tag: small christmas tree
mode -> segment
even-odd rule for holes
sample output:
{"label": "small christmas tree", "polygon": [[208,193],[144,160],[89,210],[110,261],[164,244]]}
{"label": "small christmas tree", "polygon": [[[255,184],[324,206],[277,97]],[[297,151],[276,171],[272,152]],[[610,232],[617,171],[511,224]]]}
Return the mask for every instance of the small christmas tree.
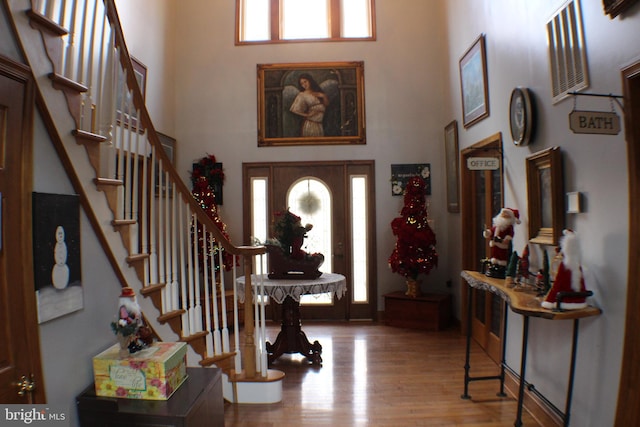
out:
{"label": "small christmas tree", "polygon": [[[408,282],[416,280],[419,274],[427,274],[437,265],[438,257],[436,250],[436,237],[428,223],[425,199],[425,182],[420,176],[414,176],[406,185],[404,197],[404,206],[401,211],[401,216],[394,219],[391,223],[392,232],[398,238],[394,249],[389,259],[389,265],[392,271],[405,277]],[[418,295],[418,290],[409,285],[408,295],[414,297]]]}

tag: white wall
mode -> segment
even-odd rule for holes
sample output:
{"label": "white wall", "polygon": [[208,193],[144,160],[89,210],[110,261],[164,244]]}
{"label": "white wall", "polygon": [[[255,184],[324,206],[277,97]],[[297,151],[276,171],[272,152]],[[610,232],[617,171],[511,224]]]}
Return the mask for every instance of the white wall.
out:
{"label": "white wall", "polygon": [[[460,131],[460,149],[464,148],[498,131],[502,131],[505,144],[505,204],[521,209],[523,223],[516,228],[515,249],[521,251],[528,238],[528,230],[525,158],[535,152],[553,146],[560,146],[563,153],[565,191],[581,191],[586,202],[585,213],[566,215],[566,227],[574,229],[581,237],[584,266],[587,278],[587,288],[595,292],[592,303],[602,308],[603,316],[581,320],[571,425],[602,426],[613,425],[619,381],[624,324],[628,250],[628,184],[625,141],[622,132],[616,136],[576,135],[568,127],[568,117],[574,102],[568,99],[553,106],[551,101],[545,25],[551,16],[564,2],[559,0],[532,2],[455,0],[448,1],[449,67],[457,67],[459,58],[481,32],[486,34],[491,116],[466,131]],[[591,84],[587,93],[621,94],[621,67],[640,59],[640,48],[636,42],[640,36],[640,10],[638,6],[622,19],[610,20],[603,12],[601,2],[582,1],[584,26]],[[527,379],[560,409],[564,409],[570,352],[572,323],[531,319]],[[510,143],[508,112],[510,92],[516,86],[528,87],[535,95],[538,114],[537,137],[530,147],[517,147]],[[507,364],[519,371],[522,317],[511,313],[509,320]],[[611,107],[608,99],[579,97],[578,109],[609,111]],[[453,111],[460,121],[461,109],[459,82],[452,79],[450,86]]]}
{"label": "white wall", "polygon": [[[39,333],[45,390],[47,403],[65,412],[70,426],[76,425],[77,416],[74,398],[93,382],[92,357],[117,342],[109,325],[117,313],[118,299],[120,284],[108,261],[87,217],[81,208],[80,223],[81,266],[83,295],[83,309],[41,324]],[[34,192],[60,194],[76,194],[67,176],[44,126],[40,115],[36,114],[34,130],[34,164],[38,166],[34,170]]]}
{"label": "white wall", "polygon": [[[447,252],[445,199],[442,131],[449,118],[446,113],[449,102],[446,93],[449,77],[443,60],[445,51],[442,3],[417,0],[377,1],[377,42],[304,43],[250,46],[234,46],[234,2],[226,0],[200,1],[182,1],[176,12],[176,64],[179,68],[176,81],[176,135],[178,142],[179,170],[187,180],[192,162],[209,153],[224,163],[226,176],[224,205],[219,209],[234,242],[241,243],[242,235],[241,166],[243,162],[313,160],[376,159],[377,258],[379,295],[378,304],[382,309],[382,294],[405,287],[402,277],[390,272],[387,261],[395,243],[390,227],[391,220],[399,214],[403,198],[391,196],[390,165],[394,163],[431,163],[433,192],[429,202],[441,253],[440,266],[426,280],[432,289],[443,285],[447,277]],[[257,96],[256,65],[267,63],[354,61],[364,61],[367,145],[360,146],[257,147]],[[424,47],[421,41],[429,41],[429,48]]]}

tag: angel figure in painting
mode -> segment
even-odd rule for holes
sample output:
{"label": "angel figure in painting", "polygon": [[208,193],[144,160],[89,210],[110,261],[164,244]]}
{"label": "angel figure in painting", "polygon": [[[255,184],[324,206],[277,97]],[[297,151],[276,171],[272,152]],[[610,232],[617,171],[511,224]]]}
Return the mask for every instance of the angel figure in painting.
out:
{"label": "angel figure in painting", "polygon": [[283,105],[288,108],[289,118],[283,123],[285,136],[320,137],[331,136],[339,134],[340,118],[339,76],[329,70],[322,72],[304,72],[298,75],[288,77],[283,90]]}
{"label": "angel figure in painting", "polygon": [[298,81],[301,91],[298,93],[290,107],[291,112],[302,117],[303,119],[301,130],[301,136],[319,137],[324,136],[324,130],[323,121],[326,109],[329,104],[329,99],[327,95],[310,74],[305,74],[301,74]]}

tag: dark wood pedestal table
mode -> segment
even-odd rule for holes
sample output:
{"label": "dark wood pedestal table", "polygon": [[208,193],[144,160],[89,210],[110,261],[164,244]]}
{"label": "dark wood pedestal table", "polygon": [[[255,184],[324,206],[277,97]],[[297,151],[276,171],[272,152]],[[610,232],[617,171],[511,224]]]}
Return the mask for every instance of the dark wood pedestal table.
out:
{"label": "dark wood pedestal table", "polygon": [[[529,292],[517,291],[506,286],[504,279],[491,278],[479,272],[465,270],[460,274],[470,287],[491,292],[501,297],[509,306],[512,311],[523,316],[522,349],[516,421],[513,423],[517,427],[522,426],[522,412],[524,395],[529,317],[537,317],[550,320],[573,320],[573,333],[571,357],[565,410],[563,416],[563,423],[565,427],[569,425],[574,376],[579,325],[579,319],[594,316],[601,314],[601,310],[591,306],[577,310],[550,310],[540,306],[541,298]],[[463,399],[470,399],[468,392],[468,386],[470,381],[491,380],[500,380],[500,390],[499,395],[504,394],[506,336],[503,336],[502,358],[500,376],[473,377],[469,376],[470,364],[470,346],[472,330],[472,293],[469,288],[468,293],[467,330],[466,355]],[[506,312],[504,329],[506,332]]]}
{"label": "dark wood pedestal table", "polygon": [[[265,275],[252,275],[251,282],[254,287],[254,295],[256,294],[255,289],[260,287],[262,280],[264,285],[264,293],[277,303],[282,305],[282,318],[281,329],[274,343],[266,343],[269,364],[274,361],[283,354],[294,354],[299,353],[303,355],[311,362],[315,364],[322,364],[321,353],[323,348],[318,341],[310,342],[302,329],[302,325],[299,307],[301,295],[316,295],[326,293],[333,293],[339,300],[346,293],[346,281],[345,276],[333,273],[323,273],[318,279],[299,279],[271,280]],[[238,293],[241,299],[244,294],[245,279],[243,275],[237,279]]]}

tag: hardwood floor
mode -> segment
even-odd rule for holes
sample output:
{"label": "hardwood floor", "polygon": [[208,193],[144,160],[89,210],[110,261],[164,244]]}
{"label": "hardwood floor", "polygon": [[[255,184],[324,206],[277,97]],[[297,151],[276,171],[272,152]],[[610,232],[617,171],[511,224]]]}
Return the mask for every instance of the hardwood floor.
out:
{"label": "hardwood floor", "polygon": [[[369,322],[334,323],[306,322],[303,329],[311,342],[318,340],[323,348],[323,366],[309,365],[301,355],[283,355],[271,366],[286,373],[283,386],[283,402],[271,405],[236,405],[225,403],[225,425],[249,427],[327,426],[338,427],[361,426],[484,426],[513,426],[516,415],[516,401],[512,396],[501,398],[496,395],[499,385],[497,381],[472,382],[469,387],[470,400],[460,399],[464,386],[465,339],[457,329],[433,332],[396,328]],[[499,368],[475,345],[472,347],[471,376],[495,375]],[[525,411],[522,421],[524,426],[541,426]],[[280,326],[268,326],[268,339],[274,341]]]}

